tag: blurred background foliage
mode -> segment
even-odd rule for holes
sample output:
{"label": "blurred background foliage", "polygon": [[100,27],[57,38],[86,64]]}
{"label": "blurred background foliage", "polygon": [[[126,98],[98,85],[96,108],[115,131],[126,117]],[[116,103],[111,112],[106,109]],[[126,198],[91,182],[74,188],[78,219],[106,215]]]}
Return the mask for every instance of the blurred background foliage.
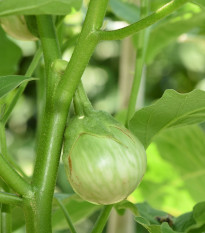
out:
{"label": "blurred background foliage", "polygon": [[[148,105],[160,98],[166,89],[173,89],[181,93],[186,93],[196,88],[205,90],[205,35],[204,22],[205,18],[203,0],[196,3],[189,3],[170,16],[151,27],[142,85],[142,90],[139,97],[144,101],[139,105]],[[140,186],[128,199],[134,203],[146,201],[155,208],[165,211],[172,215],[177,216],[192,209],[197,202],[205,200],[204,194],[205,180],[205,145],[204,126],[200,125],[167,130],[159,134],[147,150],[148,162],[147,172]],[[83,82],[89,97],[95,108],[107,111],[113,115],[117,115],[123,123],[126,110],[127,99],[129,95],[130,87],[134,73],[135,51],[138,35],[137,34],[128,40],[120,41],[105,41],[99,43],[83,76]],[[35,156],[35,143],[37,120],[37,84],[32,80],[27,87],[23,95],[14,110],[7,126],[7,140],[10,156],[16,161],[27,176],[31,178]],[[16,40],[6,35],[0,27],[0,75],[17,74],[24,74],[36,50],[38,43],[21,41]],[[58,36],[62,46],[63,59],[69,61],[85,16],[87,1],[85,1],[80,11],[75,11],[64,17],[56,17],[58,24]],[[139,20],[139,1],[117,0],[110,0],[108,10],[103,27],[107,29],[115,29]],[[79,232],[86,232],[91,226],[97,215],[93,211],[98,211],[100,207],[87,203],[80,207],[79,204],[83,201],[69,199],[66,205],[73,211],[72,217],[76,223],[80,219]],[[73,192],[66,179],[62,163],[59,169],[56,192],[60,192],[72,194]],[[67,226],[65,220],[60,221],[62,213],[54,208],[54,227],[59,232],[63,233]],[[162,0],[150,0],[150,13],[169,1]],[[43,75],[43,62],[42,60],[34,76],[38,77]],[[23,219],[14,221],[14,229],[18,229],[23,223]],[[120,88],[121,83],[129,83],[125,88]],[[87,220],[81,220],[82,217],[90,216]],[[123,76],[124,69],[128,75]],[[15,209],[14,216],[17,212],[21,210]],[[126,57],[127,63],[122,63]]]}

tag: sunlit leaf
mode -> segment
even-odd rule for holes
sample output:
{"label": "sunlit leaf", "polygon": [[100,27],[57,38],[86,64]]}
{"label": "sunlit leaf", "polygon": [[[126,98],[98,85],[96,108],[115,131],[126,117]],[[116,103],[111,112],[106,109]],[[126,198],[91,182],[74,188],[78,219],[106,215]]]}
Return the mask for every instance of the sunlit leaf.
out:
{"label": "sunlit leaf", "polygon": [[5,1],[0,1],[0,16],[3,16],[15,14],[33,15],[48,14],[54,14],[61,15],[68,14],[73,9],[77,9],[81,8],[82,0],[28,0],[18,0],[18,4],[17,5],[16,0],[7,0]]}
{"label": "sunlit leaf", "polygon": [[205,200],[204,194],[205,180],[205,135],[201,128],[197,126],[184,126],[186,127],[170,129],[162,133],[154,140],[162,157],[172,165],[183,180],[190,194],[196,202]]}
{"label": "sunlit leaf", "polygon": [[129,127],[135,135],[143,144],[146,148],[149,145],[153,137],[163,130],[168,128],[186,125],[187,124],[193,124],[205,121],[205,104],[204,106],[205,98],[205,92],[200,90],[195,90],[189,93],[185,94],[180,94],[173,90],[166,90],[163,96],[157,101],[153,104],[147,107],[141,109],[135,113],[133,117],[129,123]]}

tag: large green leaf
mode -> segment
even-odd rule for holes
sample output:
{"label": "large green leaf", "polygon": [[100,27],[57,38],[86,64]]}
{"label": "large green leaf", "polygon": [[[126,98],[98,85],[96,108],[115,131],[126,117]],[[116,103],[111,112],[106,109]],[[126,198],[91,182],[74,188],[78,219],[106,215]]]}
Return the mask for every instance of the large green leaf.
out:
{"label": "large green leaf", "polygon": [[171,164],[182,178],[190,194],[196,202],[205,201],[205,196],[204,194],[205,190],[205,135],[201,128],[193,125],[194,126],[187,126],[180,128],[169,129],[158,136],[155,140],[155,142],[162,157]]}
{"label": "large green leaf", "polygon": [[110,0],[109,4],[112,11],[117,17],[130,23],[133,23],[139,20],[139,7],[138,7],[134,4],[126,2],[122,0]]}
{"label": "large green leaf", "polygon": [[205,92],[200,90],[195,90],[189,93],[185,94],[180,94],[173,90],[167,90],[161,98],[153,104],[147,107],[141,109],[135,113],[133,117],[129,123],[129,128],[134,134],[143,144],[147,148],[151,141],[153,137],[164,129],[178,126],[182,126],[188,124],[192,124],[202,122],[205,120]]}
{"label": "large green leaf", "polygon": [[[89,216],[96,211],[102,208],[102,206],[92,204],[83,200],[76,195],[66,196],[65,194],[65,198],[61,198],[63,203],[65,206],[70,216],[73,223],[75,223]],[[60,207],[55,204],[55,201],[54,203],[53,216],[52,221],[53,229],[58,230],[68,229],[68,224]]]}
{"label": "large green leaf", "polygon": [[21,84],[21,83],[25,81],[29,81],[34,80],[34,78],[18,75],[9,75],[7,76],[0,76],[0,98],[7,94],[7,93],[11,91]]}
{"label": "large green leaf", "polygon": [[77,9],[81,8],[82,0],[28,0],[18,0],[18,5],[16,0],[7,0],[5,1],[0,1],[0,16],[13,15],[13,14],[20,15],[18,14],[29,15],[50,14],[62,15],[67,14],[73,9]]}
{"label": "large green leaf", "polygon": [[22,53],[21,54],[21,50],[19,47],[6,37],[5,33],[0,26],[0,49],[1,53],[0,60],[0,75],[7,75],[14,74],[17,70],[19,61],[20,61]]}
{"label": "large green leaf", "polygon": [[[187,211],[191,211],[193,206],[195,202],[193,198],[189,192],[183,180],[183,177],[180,176],[173,165],[164,159],[160,154],[156,145],[156,144],[152,143],[146,151],[147,155],[147,170],[143,179],[139,187],[135,191],[129,198],[135,202],[144,201],[148,201],[153,207],[167,212],[173,215],[179,215]],[[145,210],[142,211],[145,213]]]}

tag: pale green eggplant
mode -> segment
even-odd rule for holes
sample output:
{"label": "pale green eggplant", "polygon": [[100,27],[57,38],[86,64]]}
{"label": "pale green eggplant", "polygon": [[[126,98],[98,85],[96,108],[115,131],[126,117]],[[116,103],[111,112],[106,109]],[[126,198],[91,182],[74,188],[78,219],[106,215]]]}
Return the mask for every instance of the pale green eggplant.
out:
{"label": "pale green eggplant", "polygon": [[127,198],[136,188],[141,181],[146,169],[146,154],[143,146],[140,141],[133,136],[130,132],[107,113],[97,111],[93,111],[93,113],[88,116],[75,116],[68,124],[65,135],[65,140],[63,160],[65,165],[68,179],[75,192],[84,199],[93,203],[106,205],[119,202]]}

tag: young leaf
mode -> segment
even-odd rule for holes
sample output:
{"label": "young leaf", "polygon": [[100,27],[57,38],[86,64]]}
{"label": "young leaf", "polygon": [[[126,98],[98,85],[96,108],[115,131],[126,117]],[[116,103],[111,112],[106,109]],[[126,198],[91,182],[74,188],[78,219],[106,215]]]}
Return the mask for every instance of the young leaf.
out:
{"label": "young leaf", "polygon": [[189,93],[185,94],[180,94],[173,90],[166,90],[163,96],[157,101],[153,104],[147,107],[143,108],[136,112],[132,118],[129,123],[129,128],[134,134],[143,144],[147,148],[151,141],[154,136],[164,129],[173,127],[182,126],[188,124],[193,124],[205,121],[205,108],[204,104],[205,100],[205,92],[200,90],[195,90]]}
{"label": "young leaf", "polygon": [[6,76],[0,76],[0,98],[7,94],[9,92],[14,89],[18,86],[25,81],[29,81],[34,80],[34,78],[18,75],[10,75]]}
{"label": "young leaf", "polygon": [[82,3],[82,0],[28,0],[18,0],[18,4],[16,4],[16,0],[7,0],[5,1],[0,1],[0,16],[15,15],[13,14],[31,15],[48,14],[63,15],[67,14],[72,11],[70,10],[76,9],[76,10],[80,8]]}

